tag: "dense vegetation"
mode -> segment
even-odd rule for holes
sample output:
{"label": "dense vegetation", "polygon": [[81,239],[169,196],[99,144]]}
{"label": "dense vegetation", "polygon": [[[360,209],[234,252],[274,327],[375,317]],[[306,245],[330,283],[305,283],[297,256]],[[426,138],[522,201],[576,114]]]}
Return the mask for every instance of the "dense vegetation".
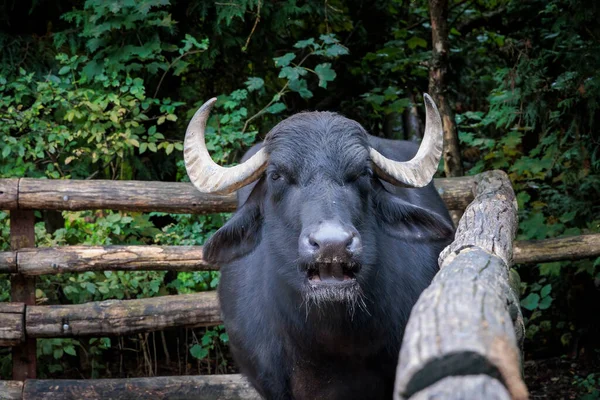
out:
{"label": "dense vegetation", "polygon": [[[304,109],[335,110],[361,122],[372,134],[394,138],[411,138],[422,93],[427,91],[432,38],[427,1],[296,0],[215,2],[166,0],[71,0],[22,2],[0,1],[0,47],[0,177],[31,177],[55,179],[127,179],[172,181],[187,180],[182,161],[182,139],[188,119],[201,103],[216,95],[219,100],[206,137],[215,161],[233,163],[281,118]],[[520,224],[518,240],[539,239],[600,231],[600,24],[600,3],[577,0],[453,0],[449,5],[450,51],[446,93],[454,110],[466,175],[494,168],[507,170],[518,196]],[[38,341],[39,376],[103,377],[147,374],[227,371],[231,366],[226,353],[227,335],[220,327],[118,339],[51,339]],[[522,305],[527,318],[527,358],[569,355],[598,366],[600,328],[600,259],[517,266],[522,280]],[[88,212],[37,212],[36,239],[39,246],[86,244],[202,244],[228,215],[177,215],[92,211]],[[37,299],[40,304],[75,303],[112,298],[134,298],[214,289],[218,283],[218,273],[92,272],[42,277],[38,282]],[[600,398],[596,385],[599,373],[571,379],[590,398]],[[9,248],[8,214],[0,211],[0,252]],[[9,350],[0,348],[0,379],[10,376]],[[10,301],[9,277],[0,275],[0,301]],[[187,360],[183,365],[155,364],[170,354]]]}

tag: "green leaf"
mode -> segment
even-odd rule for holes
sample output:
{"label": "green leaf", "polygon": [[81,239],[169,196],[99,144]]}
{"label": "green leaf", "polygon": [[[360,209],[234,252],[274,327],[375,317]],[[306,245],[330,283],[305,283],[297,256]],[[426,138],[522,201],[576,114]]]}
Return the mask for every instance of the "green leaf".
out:
{"label": "green leaf", "polygon": [[319,86],[327,89],[327,82],[334,80],[336,76],[336,72],[331,69],[331,63],[325,63],[315,66],[315,72],[319,78]]}
{"label": "green leaf", "polygon": [[551,262],[549,263],[543,263],[539,265],[540,273],[540,275],[545,276],[559,276],[560,274],[561,268],[563,264],[560,262]]}
{"label": "green leaf", "polygon": [[333,34],[323,34],[321,35],[320,36],[320,40],[324,42],[324,44],[332,44],[337,43],[337,40]]}
{"label": "green leaf", "polygon": [[63,75],[69,73],[71,69],[71,67],[67,65],[68,66],[64,66],[59,70],[58,74],[60,75]]}
{"label": "green leaf", "polygon": [[200,345],[198,344],[194,344],[190,349],[190,354],[195,358],[200,360],[206,358],[208,355],[208,350]]}
{"label": "green leaf", "polygon": [[68,345],[63,348],[63,349],[65,353],[69,355],[76,356],[76,351],[73,345]]}
{"label": "green leaf", "polygon": [[293,53],[286,53],[286,54],[280,57],[274,58],[273,59],[275,63],[275,66],[280,67],[284,67],[289,65],[291,61],[295,59],[296,55]]}
{"label": "green leaf", "polygon": [[530,293],[526,298],[521,301],[521,306],[526,309],[531,311],[536,309],[537,308],[539,303],[540,297],[537,293]]}
{"label": "green leaf", "polygon": [[551,296],[547,296],[543,298],[539,304],[538,308],[541,310],[543,310],[548,309],[551,305],[553,300]]}
{"label": "green leaf", "polygon": [[426,48],[427,44],[426,40],[416,36],[413,36],[413,37],[407,40],[406,42],[408,46],[410,49],[414,49],[419,46],[420,47]]}
{"label": "green leaf", "polygon": [[518,205],[518,209],[521,210],[525,209],[525,205],[528,203],[531,198],[531,196],[527,193],[528,192],[522,191],[518,193],[516,197]]}
{"label": "green leaf", "polygon": [[325,56],[330,57],[336,57],[349,54],[349,52],[347,48],[339,44],[335,44],[330,46],[325,50]]}
{"label": "green leaf", "polygon": [[267,108],[266,112],[273,114],[277,114],[286,109],[286,105],[280,102],[278,102],[271,105],[271,106]]}
{"label": "green leaf", "polygon": [[252,92],[260,89],[264,87],[264,81],[262,78],[258,77],[250,77],[245,83],[248,90]]}
{"label": "green leaf", "polygon": [[221,342],[226,343],[228,343],[229,339],[228,335],[225,331],[225,333],[220,334],[219,339],[220,337]]}
{"label": "green leaf", "polygon": [[298,68],[292,67],[287,66],[283,68],[282,68],[278,76],[279,78],[283,78],[287,79],[291,81],[299,79],[300,75],[297,69]]}
{"label": "green leaf", "polygon": [[313,93],[307,88],[307,84],[305,80],[303,79],[300,79],[296,80],[290,81],[289,86],[290,89],[300,94],[301,97],[307,99],[312,97]]}
{"label": "green leaf", "polygon": [[295,48],[299,48],[302,49],[314,44],[314,38],[310,38],[310,39],[298,41],[294,46]]}
{"label": "green leaf", "polygon": [[58,349],[54,349],[53,354],[54,359],[59,359],[63,356],[64,352],[62,348],[56,348]]}
{"label": "green leaf", "polygon": [[552,288],[551,284],[547,284],[542,288],[540,292],[540,296],[543,298],[549,295],[552,289]]}

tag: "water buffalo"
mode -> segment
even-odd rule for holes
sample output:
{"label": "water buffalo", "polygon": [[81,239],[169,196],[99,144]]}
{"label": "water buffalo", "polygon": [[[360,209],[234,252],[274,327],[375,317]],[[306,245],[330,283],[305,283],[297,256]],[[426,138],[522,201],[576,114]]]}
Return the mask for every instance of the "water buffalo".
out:
{"label": "water buffalo", "polygon": [[204,248],[205,260],[221,265],[219,297],[233,355],[242,372],[263,397],[270,399],[391,399],[398,355],[403,332],[411,309],[438,269],[437,258],[442,248],[450,242],[454,230],[448,212],[431,182],[438,165],[442,149],[442,132],[440,116],[431,98],[425,94],[426,124],[424,138],[420,147],[410,142],[386,140],[369,135],[359,123],[332,112],[304,112],[289,117],[274,127],[260,144],[252,148],[239,165],[227,169],[212,162],[205,144],[204,129],[215,98],[206,103],[196,112],[187,129],[184,150],[186,169],[193,184],[202,192],[227,193],[238,189],[238,212],[209,239]]}

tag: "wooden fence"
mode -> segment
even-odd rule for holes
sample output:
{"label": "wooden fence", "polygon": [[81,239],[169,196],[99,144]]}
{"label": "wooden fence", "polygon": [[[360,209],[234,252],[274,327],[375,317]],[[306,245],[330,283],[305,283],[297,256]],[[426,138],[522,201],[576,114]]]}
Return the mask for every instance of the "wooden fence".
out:
{"label": "wooden fence", "polygon": [[[203,262],[201,246],[70,246],[54,248],[34,248],[34,210],[68,210],[107,209],[133,211],[159,211],[173,213],[208,213],[233,211],[236,207],[234,195],[203,195],[186,183],[119,181],[57,181],[23,178],[0,180],[0,209],[10,210],[11,252],[0,252],[0,273],[11,273],[11,303],[0,303],[0,346],[13,346],[13,381],[0,381],[0,399],[51,399],[136,398],[143,395],[150,398],[202,398],[253,399],[259,397],[240,376],[192,376],[96,380],[36,380],[36,338],[121,335],[177,327],[211,326],[220,323],[219,305],[214,292],[133,300],[112,300],[75,305],[35,305],[35,280],[37,275],[104,270],[215,270],[219,267]],[[526,398],[527,392],[521,378],[519,367],[523,329],[517,293],[510,287],[510,263],[533,263],[600,256],[600,235],[586,235],[546,240],[513,243],[516,226],[516,203],[507,176],[497,171],[477,176],[435,180],[435,186],[450,210],[465,212],[459,224],[456,239],[440,256],[441,271],[418,301],[407,326],[396,383],[396,398],[420,399],[439,394],[443,398],[458,398],[477,393],[480,398],[491,398],[484,393],[494,393],[494,398]]]}

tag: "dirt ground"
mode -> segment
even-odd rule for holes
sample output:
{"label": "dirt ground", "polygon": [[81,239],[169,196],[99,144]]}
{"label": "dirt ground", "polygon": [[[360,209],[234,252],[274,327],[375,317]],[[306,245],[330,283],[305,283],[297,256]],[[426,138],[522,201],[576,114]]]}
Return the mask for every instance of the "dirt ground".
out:
{"label": "dirt ground", "polygon": [[[576,383],[581,381],[576,378],[585,378],[591,373],[596,373],[600,379],[600,365],[594,365],[597,363],[584,362],[568,358],[559,357],[540,360],[531,360],[525,362],[525,381],[528,387],[531,400],[540,399],[569,399],[584,400],[600,399],[600,395],[596,396],[592,393],[594,389],[589,386]],[[597,378],[598,387],[595,388],[600,390],[600,382]]]}

